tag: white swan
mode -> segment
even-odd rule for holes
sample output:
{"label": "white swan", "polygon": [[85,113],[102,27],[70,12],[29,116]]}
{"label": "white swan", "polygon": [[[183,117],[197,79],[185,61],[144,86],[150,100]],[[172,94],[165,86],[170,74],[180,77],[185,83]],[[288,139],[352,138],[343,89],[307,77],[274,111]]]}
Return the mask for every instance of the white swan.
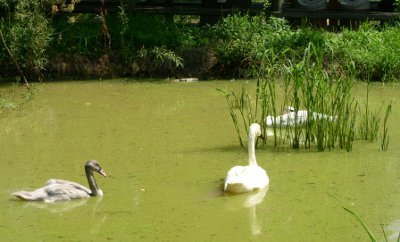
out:
{"label": "white swan", "polygon": [[[292,107],[289,106],[288,108],[288,112],[279,116],[276,117],[269,115],[265,118],[265,123],[267,127],[273,127],[273,126],[275,123],[277,127],[294,127],[296,114],[294,108],[292,111]],[[301,112],[300,115],[298,113],[298,117],[300,118],[297,119],[298,123],[299,124],[302,119]]]}
{"label": "white swan", "polygon": [[266,171],[257,164],[255,154],[255,145],[257,137],[261,136],[261,128],[259,124],[253,123],[249,129],[248,151],[249,159],[249,166],[237,166],[233,167],[229,170],[225,179],[224,187],[224,191],[234,193],[240,193],[249,192],[267,187],[269,183],[269,178],[267,175]]}
{"label": "white swan", "polygon": [[[297,110],[297,113],[295,108],[288,106],[287,111],[288,109],[288,113],[275,117],[271,116],[270,115],[265,118],[265,122],[268,128],[269,127],[273,127],[274,123],[275,123],[277,127],[294,127],[295,125],[299,126],[303,126],[307,123],[308,117],[308,111],[306,110]],[[311,119],[315,121],[321,120],[324,119],[328,121],[332,122],[336,120],[337,116],[334,117],[329,115],[315,112],[313,112],[312,115]]]}
{"label": "white swan", "polygon": [[103,192],[99,188],[97,184],[93,175],[93,171],[97,172],[106,177],[106,174],[99,164],[96,160],[89,160],[85,165],[85,170],[89,185],[90,189],[75,182],[57,179],[51,179],[46,182],[45,186],[37,189],[33,191],[19,191],[11,194],[23,200],[30,201],[38,201],[51,202],[91,197],[92,196],[102,196]]}

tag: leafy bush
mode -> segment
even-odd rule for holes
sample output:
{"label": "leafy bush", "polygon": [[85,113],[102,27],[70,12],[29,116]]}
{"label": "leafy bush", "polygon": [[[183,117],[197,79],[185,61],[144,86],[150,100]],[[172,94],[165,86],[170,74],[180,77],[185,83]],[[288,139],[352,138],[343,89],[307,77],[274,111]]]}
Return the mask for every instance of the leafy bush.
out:
{"label": "leafy bush", "polygon": [[78,14],[76,15],[64,15],[53,21],[53,25],[55,30],[55,41],[52,42],[52,55],[59,54],[65,54],[70,56],[79,55],[84,55],[94,57],[102,53],[103,49],[103,43],[100,19],[94,14]]}
{"label": "leafy bush", "polygon": [[[222,22],[212,27],[211,36],[213,47],[216,51],[218,62],[224,68],[229,68],[233,70],[241,68],[248,69],[253,65],[258,65],[263,58],[278,58],[274,61],[286,63],[288,55],[283,54],[289,50],[293,53],[291,62],[299,61],[298,56],[302,56],[302,52],[310,42],[321,49],[326,63],[326,68],[328,63],[344,66],[351,61],[355,62],[357,76],[363,80],[384,81],[397,80],[400,75],[400,41],[400,29],[395,26],[387,26],[379,29],[368,22],[360,26],[358,30],[345,29],[338,33],[332,33],[318,29],[313,29],[306,24],[292,29],[285,20],[272,17],[268,19],[264,16],[232,15],[222,20]],[[347,68],[341,68],[342,72]]]}
{"label": "leafy bush", "polygon": [[355,62],[357,68],[356,71],[358,77],[365,80],[367,78],[373,81],[385,81],[398,79],[400,72],[400,59],[397,57],[400,56],[400,42],[397,40],[400,39],[400,29],[393,27],[386,27],[381,30],[379,30],[367,23],[363,25],[356,31],[345,29],[340,33],[332,35],[327,44],[331,47],[333,51],[338,58],[343,60],[341,64],[342,64],[351,60]]}
{"label": "leafy bush", "polygon": [[291,28],[286,20],[279,18],[271,17],[267,19],[264,15],[252,17],[248,15],[233,15],[223,19],[221,23],[212,27],[213,39],[213,46],[216,50],[218,61],[225,65],[229,65],[235,68],[244,64],[246,66],[250,60],[254,63],[257,63],[267,55],[274,55],[270,50],[278,50],[277,53],[282,53],[288,50],[295,51],[299,55],[311,43],[318,46],[322,46],[325,42],[325,35],[320,31],[305,27],[294,29]]}
{"label": "leafy bush", "polygon": [[[73,68],[80,68],[73,59],[87,59],[88,67],[97,65],[101,62],[100,69],[104,67],[114,70],[119,74],[127,74],[142,73],[135,69],[138,63],[148,63],[140,66],[148,66],[152,73],[157,72],[158,67],[162,69],[160,74],[171,70],[173,75],[180,71],[186,75],[192,75],[190,70],[207,70],[202,75],[241,77],[245,75],[253,75],[252,71],[260,67],[264,60],[273,60],[278,71],[286,65],[300,62],[304,50],[311,43],[319,49],[326,68],[335,67],[335,71],[340,71],[343,75],[347,75],[345,66],[351,62],[355,64],[356,73],[360,79],[367,79],[377,81],[397,80],[400,75],[400,38],[400,29],[392,25],[379,29],[369,24],[362,25],[358,30],[345,29],[337,33],[333,33],[311,27],[306,23],[299,27],[290,26],[286,20],[262,15],[254,16],[234,14],[223,19],[214,26],[198,27],[199,17],[183,16],[175,17],[174,22],[166,21],[165,17],[158,15],[129,13],[122,4],[118,13],[107,13],[106,20],[111,39],[111,48],[105,46],[100,18],[95,14],[79,14],[65,11],[50,18],[44,16],[39,0],[32,1],[0,0],[0,7],[6,8],[6,15],[1,17],[0,25],[5,35],[7,42],[16,58],[26,72],[40,77],[48,61],[48,55],[52,60],[61,61],[52,66],[51,71],[65,70]],[[7,62],[8,55],[4,48],[0,48],[1,63]],[[184,63],[209,63],[205,66],[197,68],[190,67]],[[198,56],[189,52],[196,49],[204,55]],[[208,61],[201,59],[210,57]],[[107,58],[107,62],[99,61]],[[164,65],[165,59],[169,64]]]}
{"label": "leafy bush", "polygon": [[[5,37],[11,52],[14,57],[29,77],[36,79],[41,79],[42,72],[45,68],[48,61],[48,57],[46,52],[50,43],[53,30],[41,9],[40,1],[36,0],[34,1],[23,0],[15,2],[14,14],[8,19],[2,19],[2,29],[4,26],[5,32]],[[3,4],[7,3],[7,1],[3,0]],[[13,3],[13,1],[8,1],[9,3]],[[9,7],[14,5],[8,4]]]}

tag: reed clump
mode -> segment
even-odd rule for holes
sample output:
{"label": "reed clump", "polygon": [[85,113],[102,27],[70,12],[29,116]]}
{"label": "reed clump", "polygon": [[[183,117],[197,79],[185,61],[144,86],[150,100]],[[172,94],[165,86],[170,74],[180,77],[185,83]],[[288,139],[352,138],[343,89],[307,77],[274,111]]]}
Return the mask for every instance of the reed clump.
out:
{"label": "reed clump", "polygon": [[[370,141],[376,140],[380,122],[379,115],[380,110],[371,112],[367,101],[365,111],[361,110],[359,101],[352,96],[351,92],[355,78],[354,63],[350,62],[346,67],[348,75],[343,76],[341,71],[337,71],[334,65],[327,67],[326,62],[327,56],[323,50],[317,46],[310,43],[301,57],[291,50],[283,52],[286,57],[276,55],[273,50],[269,50],[262,59],[258,61],[253,70],[256,81],[256,85],[254,94],[244,85],[239,93],[231,92],[219,89],[224,95],[228,104],[228,108],[240,143],[243,146],[242,136],[246,134],[249,123],[258,122],[263,124],[263,131],[268,138],[272,140],[275,147],[288,144],[293,148],[303,147],[309,149],[315,147],[319,152],[336,148],[352,151],[353,143],[357,138],[356,125],[359,125],[359,133],[360,137],[367,135]],[[387,126],[385,117],[384,132],[384,142],[388,143]],[[356,119],[363,114],[364,118],[360,122]],[[283,90],[283,96],[278,96],[278,90]]]}

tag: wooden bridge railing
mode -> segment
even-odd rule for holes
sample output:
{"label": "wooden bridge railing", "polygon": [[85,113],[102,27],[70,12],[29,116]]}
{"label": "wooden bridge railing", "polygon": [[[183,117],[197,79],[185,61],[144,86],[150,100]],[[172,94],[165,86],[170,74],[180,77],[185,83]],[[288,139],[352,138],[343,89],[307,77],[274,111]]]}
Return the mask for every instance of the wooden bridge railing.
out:
{"label": "wooden bridge railing", "polygon": [[[252,15],[264,12],[268,15],[287,18],[293,22],[302,19],[307,19],[324,24],[328,22],[332,23],[369,20],[384,21],[399,18],[399,12],[382,12],[378,7],[378,2],[370,1],[370,10],[360,11],[354,11],[344,10],[328,7],[322,10],[316,10],[296,9],[289,3],[296,0],[271,0],[272,4],[272,8],[266,9],[264,7],[262,1],[254,2],[251,0],[128,0],[122,1],[118,0],[81,0],[75,7],[74,12],[81,13],[98,13],[103,3],[108,12],[117,12],[122,2],[126,3],[128,12],[137,13],[160,14],[164,14],[168,16],[179,15],[196,15],[201,16],[202,22],[212,22],[231,13],[238,12],[248,13]],[[339,0],[330,0],[330,6],[332,2],[336,2]]]}
{"label": "wooden bridge railing", "polygon": [[[261,2],[257,2],[253,3],[252,0],[199,0],[195,1],[159,0],[145,0],[147,1],[129,0],[127,5],[128,11],[136,13],[163,14],[170,15],[197,15],[201,16],[203,22],[211,22],[215,21],[222,16],[226,16],[230,13],[237,12],[242,12],[252,14],[257,14],[264,11],[268,15],[287,18],[294,22],[304,18],[308,19],[325,27],[327,22],[330,26],[343,24],[351,22],[358,22],[366,20],[386,21],[400,17],[399,12],[382,12],[378,7],[378,2],[370,1],[370,10],[358,11],[341,10],[329,7],[325,9],[317,11],[293,8],[290,4],[290,0],[272,0],[272,8],[266,10]],[[97,12],[100,5],[100,0],[82,0],[76,5],[75,12]],[[118,11],[118,7],[122,2],[118,0],[104,0],[106,7],[109,12]],[[330,2],[336,2],[339,0],[330,0]]]}

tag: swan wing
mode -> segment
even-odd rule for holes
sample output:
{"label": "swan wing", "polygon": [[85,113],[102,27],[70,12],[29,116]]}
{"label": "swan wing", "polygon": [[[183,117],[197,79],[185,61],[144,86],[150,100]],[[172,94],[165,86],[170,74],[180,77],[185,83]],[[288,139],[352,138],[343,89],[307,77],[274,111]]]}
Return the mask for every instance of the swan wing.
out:
{"label": "swan wing", "polygon": [[314,112],[313,115],[313,119],[315,120],[319,120],[324,119],[330,121],[331,121],[331,122],[336,120],[337,116],[334,117],[327,114],[320,113]]}
{"label": "swan wing", "polygon": [[301,126],[305,125],[307,121],[308,117],[308,111],[306,110],[299,110],[297,114],[296,123]]}
{"label": "swan wing", "polygon": [[43,188],[45,195],[46,196],[42,199],[46,202],[52,202],[65,200],[69,200],[79,198],[83,198],[90,197],[91,191],[85,187],[77,183],[72,182],[70,183],[65,183],[61,184],[57,183],[51,184]]}
{"label": "swan wing", "polygon": [[224,190],[235,193],[249,192],[255,190],[265,188],[269,183],[269,179],[267,175],[265,170],[258,166],[237,166],[229,170],[226,179],[225,178]]}
{"label": "swan wing", "polygon": [[233,167],[229,170],[225,179],[224,187],[224,191],[232,192],[235,193],[239,193],[246,192],[252,189],[248,186],[249,177],[248,170],[248,166],[236,166],[234,167]]}
{"label": "swan wing", "polygon": [[38,201],[53,202],[58,201],[69,200],[77,198],[83,198],[90,197],[91,191],[87,188],[77,183],[68,181],[55,179],[52,179],[47,182],[45,186],[37,189],[33,191],[19,191],[11,194],[21,199],[29,201]]}
{"label": "swan wing", "polygon": [[91,193],[91,190],[84,186],[78,183],[66,180],[58,179],[51,179],[46,182],[45,186],[56,185],[54,184],[63,185],[69,185],[75,188],[76,189],[82,190],[89,194]]}
{"label": "swan wing", "polygon": [[232,167],[227,173],[227,177],[226,178],[237,176],[238,176],[244,172],[245,172],[246,168],[245,166],[236,166]]}

